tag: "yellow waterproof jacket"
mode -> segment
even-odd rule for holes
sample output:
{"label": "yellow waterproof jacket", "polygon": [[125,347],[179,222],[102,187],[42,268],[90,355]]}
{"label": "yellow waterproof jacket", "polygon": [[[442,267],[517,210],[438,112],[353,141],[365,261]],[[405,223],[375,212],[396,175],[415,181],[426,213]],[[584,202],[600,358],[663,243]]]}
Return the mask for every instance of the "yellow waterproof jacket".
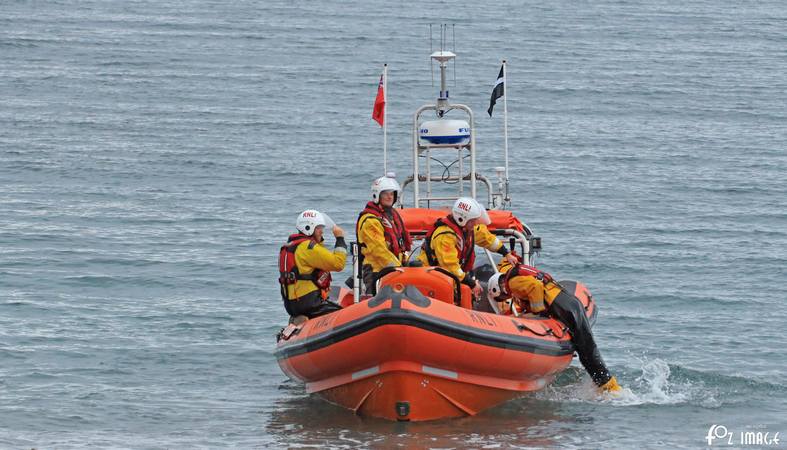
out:
{"label": "yellow waterproof jacket", "polygon": [[[430,240],[431,247],[437,259],[439,266],[455,274],[460,280],[464,279],[466,274],[461,265],[460,256],[460,251],[458,245],[460,238],[449,226],[444,225],[436,228],[432,234],[433,238]],[[494,252],[498,251],[503,245],[501,241],[493,234],[489,231],[486,225],[481,224],[474,227],[474,233],[475,245],[488,249]],[[422,250],[418,257],[425,267],[430,265],[425,251]]]}
{"label": "yellow waterproof jacket", "polygon": [[[513,298],[521,302],[528,302],[530,311],[534,313],[539,313],[545,310],[548,305],[554,300],[561,291],[560,287],[551,282],[546,285],[544,283],[533,276],[514,276],[508,280],[507,288]],[[498,265],[498,270],[502,273],[506,273],[513,267],[509,262],[504,259]],[[501,277],[501,282],[503,281],[503,277]]]}
{"label": "yellow waterproof jacket", "polygon": [[[347,250],[344,246],[337,246],[332,251],[326,248],[323,244],[314,242],[310,239],[299,244],[295,251],[295,260],[298,271],[301,275],[309,275],[316,269],[337,272],[343,270],[346,264]],[[288,299],[296,299],[308,294],[318,289],[314,282],[307,280],[297,280],[294,284],[287,286]],[[327,289],[323,294],[323,298],[327,298]]]}
{"label": "yellow waterproof jacket", "polygon": [[402,265],[405,257],[404,253],[396,255],[392,252],[390,246],[386,240],[383,225],[378,217],[370,213],[366,213],[361,215],[358,221],[358,227],[357,236],[364,259],[364,264],[369,264],[372,268],[372,272],[378,272],[384,268],[389,267],[398,267]]}

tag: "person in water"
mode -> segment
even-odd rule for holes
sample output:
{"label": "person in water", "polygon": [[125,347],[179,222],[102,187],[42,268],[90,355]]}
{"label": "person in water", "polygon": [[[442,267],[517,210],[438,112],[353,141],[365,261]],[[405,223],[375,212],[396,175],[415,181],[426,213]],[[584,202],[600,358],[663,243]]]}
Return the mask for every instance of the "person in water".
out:
{"label": "person in water", "polygon": [[297,233],[289,236],[287,244],[281,247],[279,255],[279,264],[281,293],[286,311],[293,317],[302,315],[312,318],[339,310],[340,306],[328,300],[331,280],[331,271],[342,271],[346,263],[347,247],[342,229],[334,224],[332,231],[336,239],[334,250],[332,252],[323,245],[323,235],[326,222],[324,214],[314,210],[306,210],[299,215],[296,224]]}
{"label": "person in water", "polygon": [[573,343],[581,363],[594,382],[603,391],[612,392],[621,390],[615,377],[611,375],[604,362],[592,335],[590,324],[586,316],[584,307],[578,298],[564,289],[548,274],[530,266],[503,260],[498,267],[499,271],[489,279],[487,287],[489,301],[500,302],[509,299],[513,300],[511,308],[516,308],[519,303],[525,310],[537,314],[549,315],[567,326]]}
{"label": "person in water", "polygon": [[365,286],[365,292],[372,295],[376,294],[376,276],[384,268],[402,266],[407,260],[408,254],[411,249],[412,240],[400,215],[393,207],[397,200],[401,189],[397,181],[393,178],[385,176],[374,180],[371,186],[371,193],[372,201],[368,202],[363,210],[359,215],[356,225],[356,234],[361,251],[362,259],[362,275]]}
{"label": "person in water", "polygon": [[517,261],[515,256],[511,254],[498,238],[493,235],[487,228],[491,222],[487,213],[475,199],[467,197],[461,197],[455,201],[450,213],[446,217],[438,219],[427,234],[418,259],[425,265],[442,267],[455,275],[462,283],[471,287],[475,296],[480,297],[482,290],[480,283],[472,273],[475,259],[475,244],[500,254],[513,264]]}

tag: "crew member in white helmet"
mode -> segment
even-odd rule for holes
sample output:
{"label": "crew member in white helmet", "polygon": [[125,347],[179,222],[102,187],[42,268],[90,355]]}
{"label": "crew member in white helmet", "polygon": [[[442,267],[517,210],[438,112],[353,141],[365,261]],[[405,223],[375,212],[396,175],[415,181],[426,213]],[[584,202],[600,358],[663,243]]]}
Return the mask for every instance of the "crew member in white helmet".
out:
{"label": "crew member in white helmet", "polygon": [[516,257],[486,228],[490,223],[490,219],[484,208],[474,199],[466,197],[460,197],[454,204],[450,213],[444,218],[438,219],[432,228],[427,234],[418,258],[424,265],[437,266],[444,268],[457,276],[462,283],[471,287],[475,296],[480,297],[482,290],[480,284],[471,272],[474,266],[475,256],[475,245],[483,247],[502,255],[514,265],[517,261]]}
{"label": "crew member in white helmet", "polygon": [[301,315],[311,318],[326,314],[342,308],[338,304],[328,301],[331,279],[330,271],[342,271],[346,263],[347,247],[344,238],[344,231],[334,223],[332,231],[337,241],[332,252],[322,244],[326,220],[324,214],[314,210],[306,210],[299,215],[296,223],[297,233],[290,236],[287,243],[280,248],[279,263],[281,293],[287,312],[293,317]]}
{"label": "crew member in white helmet", "polygon": [[412,240],[400,215],[393,206],[396,202],[401,189],[397,181],[393,177],[385,176],[374,180],[371,187],[371,200],[359,215],[356,225],[356,235],[361,249],[363,278],[366,289],[366,293],[374,295],[376,291],[375,286],[375,278],[382,269],[389,267],[399,267],[405,263],[412,244]]}

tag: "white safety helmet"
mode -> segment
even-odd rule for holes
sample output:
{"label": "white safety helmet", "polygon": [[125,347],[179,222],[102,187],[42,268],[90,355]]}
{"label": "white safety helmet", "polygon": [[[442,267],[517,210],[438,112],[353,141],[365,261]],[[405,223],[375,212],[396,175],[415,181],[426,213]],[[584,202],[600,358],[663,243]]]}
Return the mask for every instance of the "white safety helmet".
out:
{"label": "white safety helmet", "polygon": [[487,296],[489,301],[502,301],[506,295],[504,285],[503,287],[501,278],[505,275],[501,273],[496,273],[490,277],[487,283]]}
{"label": "white safety helmet", "polygon": [[305,235],[309,236],[313,235],[315,229],[319,226],[325,226],[326,224],[325,216],[317,210],[304,210],[298,217],[296,224],[296,228]]}
{"label": "white safety helmet", "polygon": [[401,189],[400,185],[393,177],[384,176],[377,179],[372,183],[371,188],[372,198],[375,203],[379,203],[380,194],[385,191],[394,191],[394,203],[397,201],[399,193]]}
{"label": "white safety helmet", "polygon": [[464,226],[469,221],[477,218],[481,218],[482,224],[489,225],[491,221],[486,211],[475,199],[467,197],[459,197],[453,205],[451,212],[454,219],[460,226]]}

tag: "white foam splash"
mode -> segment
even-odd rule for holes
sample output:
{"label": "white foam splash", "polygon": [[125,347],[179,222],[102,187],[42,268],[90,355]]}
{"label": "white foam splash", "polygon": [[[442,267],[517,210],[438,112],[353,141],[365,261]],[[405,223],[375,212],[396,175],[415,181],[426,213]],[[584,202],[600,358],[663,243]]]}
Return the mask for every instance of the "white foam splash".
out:
{"label": "white foam splash", "polygon": [[603,394],[606,400],[614,404],[624,406],[647,404],[656,404],[661,405],[676,404],[688,402],[691,398],[691,386],[681,386],[670,382],[670,369],[668,364],[659,358],[652,361],[642,361],[642,373],[631,386],[636,388],[624,387],[620,392]]}
{"label": "white foam splash", "polygon": [[669,405],[688,403],[695,399],[703,407],[711,408],[718,407],[720,403],[713,396],[704,386],[692,383],[688,381],[670,380],[671,371],[667,362],[660,359],[649,360],[639,359],[641,374],[634,381],[627,383],[625,379],[617,379],[622,387],[621,391],[604,393],[599,390],[587,375],[582,375],[578,382],[563,386],[552,386],[541,392],[539,397],[545,400],[568,402],[600,402],[614,406],[633,406],[646,404]]}

